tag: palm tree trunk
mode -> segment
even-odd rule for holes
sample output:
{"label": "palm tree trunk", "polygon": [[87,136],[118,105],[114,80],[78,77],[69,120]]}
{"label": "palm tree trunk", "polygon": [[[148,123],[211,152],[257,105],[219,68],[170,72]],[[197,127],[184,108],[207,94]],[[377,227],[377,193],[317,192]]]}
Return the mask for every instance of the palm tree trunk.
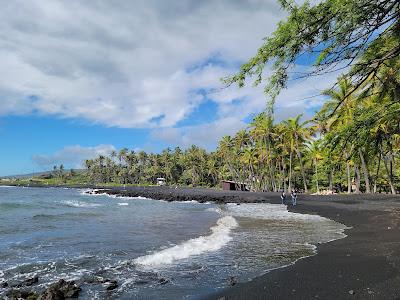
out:
{"label": "palm tree trunk", "polygon": [[282,173],[283,185],[283,189],[286,193],[287,191],[286,175],[285,163],[284,158],[282,158]]}
{"label": "palm tree trunk", "polygon": [[371,193],[370,187],[369,174],[368,168],[365,161],[364,156],[360,148],[359,150],[359,154],[361,162],[362,168],[364,175],[365,184],[366,188],[366,193]]}
{"label": "palm tree trunk", "polygon": [[376,193],[377,191],[377,182],[379,174],[380,167],[381,161],[381,154],[379,154],[378,160],[378,164],[376,174],[374,180],[374,186],[373,193]]}
{"label": "palm tree trunk", "polygon": [[291,183],[292,175],[292,152],[290,149],[289,165],[289,171],[288,186],[288,190],[289,192],[292,191],[292,187]]}
{"label": "palm tree trunk", "polygon": [[394,186],[393,181],[392,175],[390,171],[386,160],[384,159],[383,158],[385,167],[388,177],[389,185],[390,185],[391,191],[392,194],[396,194],[396,191]]}
{"label": "palm tree trunk", "polygon": [[355,177],[355,181],[356,191],[355,191],[357,194],[360,193],[360,173],[359,168],[357,164],[355,164],[354,167]]}
{"label": "palm tree trunk", "polygon": [[304,187],[304,190],[307,194],[308,190],[307,187],[307,183],[305,173],[303,164],[302,160],[302,156],[300,151],[298,147],[297,149],[297,153],[299,160],[301,173],[302,175]]}
{"label": "palm tree trunk", "polygon": [[315,170],[316,184],[317,194],[321,193],[320,192],[319,189],[318,174],[317,160],[316,159],[314,160],[315,166]]}
{"label": "palm tree trunk", "polygon": [[348,186],[348,193],[350,194],[352,190],[351,188],[352,188],[351,180],[350,167],[350,162],[348,161],[346,161],[347,176]]}

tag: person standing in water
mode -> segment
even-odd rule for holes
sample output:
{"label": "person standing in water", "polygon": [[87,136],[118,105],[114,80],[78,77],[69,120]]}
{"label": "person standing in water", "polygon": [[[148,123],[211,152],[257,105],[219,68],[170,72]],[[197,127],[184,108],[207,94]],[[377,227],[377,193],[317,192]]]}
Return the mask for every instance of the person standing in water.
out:
{"label": "person standing in water", "polygon": [[285,200],[286,196],[284,190],[281,194],[280,199],[281,197],[281,203],[284,204],[285,204]]}

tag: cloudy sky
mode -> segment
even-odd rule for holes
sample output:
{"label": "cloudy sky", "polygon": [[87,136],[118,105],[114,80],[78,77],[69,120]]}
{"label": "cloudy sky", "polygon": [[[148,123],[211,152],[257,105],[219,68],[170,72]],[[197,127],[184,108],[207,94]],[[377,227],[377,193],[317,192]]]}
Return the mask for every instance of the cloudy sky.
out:
{"label": "cloudy sky", "polygon": [[[187,146],[197,144],[212,150],[221,136],[234,133],[265,107],[266,100],[261,88],[222,88],[219,78],[233,73],[248,58],[255,53],[264,38],[273,31],[278,21],[286,17],[275,0],[238,0],[98,1],[55,1],[51,0],[25,1],[1,1],[0,22],[0,175],[46,170],[54,164],[64,163],[67,167],[79,168],[81,160],[124,147],[156,152],[164,147]],[[334,80],[336,73],[326,78],[291,81],[288,90],[281,94],[277,103],[277,120],[303,113],[310,116],[321,103],[322,99],[309,97],[317,94]],[[299,62],[298,69],[307,68],[307,62]]]}

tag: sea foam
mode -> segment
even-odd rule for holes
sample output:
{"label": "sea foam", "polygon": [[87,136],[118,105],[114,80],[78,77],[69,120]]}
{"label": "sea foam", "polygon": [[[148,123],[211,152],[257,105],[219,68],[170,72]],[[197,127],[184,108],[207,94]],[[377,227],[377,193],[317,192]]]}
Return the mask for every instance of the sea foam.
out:
{"label": "sea foam", "polygon": [[78,201],[72,200],[64,200],[66,201],[61,201],[60,203],[66,206],[72,207],[87,208],[98,207],[102,205],[95,203],[90,203]]}
{"label": "sea foam", "polygon": [[232,203],[228,203],[223,209],[217,208],[218,212],[222,214],[235,216],[240,217],[246,217],[258,219],[273,220],[282,220],[305,221],[325,221],[330,219],[322,217],[318,215],[304,214],[289,212],[286,206],[278,204],[258,203],[247,203],[239,205]]}
{"label": "sea foam", "polygon": [[204,254],[202,253],[217,251],[230,242],[232,238],[230,235],[232,229],[238,226],[237,220],[231,216],[224,216],[218,220],[216,225],[211,228],[211,234],[207,236],[202,236],[188,240],[182,243],[155,253],[139,257],[134,260],[136,264],[149,267],[155,267],[173,263],[174,261],[184,259],[195,255]]}

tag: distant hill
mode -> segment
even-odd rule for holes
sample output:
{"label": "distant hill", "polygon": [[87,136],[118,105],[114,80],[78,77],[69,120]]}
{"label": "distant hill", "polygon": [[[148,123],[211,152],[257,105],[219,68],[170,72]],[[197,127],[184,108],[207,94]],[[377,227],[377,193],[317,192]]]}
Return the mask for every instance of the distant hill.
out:
{"label": "distant hill", "polygon": [[[50,171],[45,171],[32,173],[15,175],[1,176],[0,175],[0,179],[25,179],[34,177],[38,177],[47,174],[54,172],[52,170]],[[73,171],[77,173],[81,173],[85,171],[84,169],[73,169]],[[65,171],[64,169],[64,173],[69,173],[70,171],[70,169],[66,169]]]}

